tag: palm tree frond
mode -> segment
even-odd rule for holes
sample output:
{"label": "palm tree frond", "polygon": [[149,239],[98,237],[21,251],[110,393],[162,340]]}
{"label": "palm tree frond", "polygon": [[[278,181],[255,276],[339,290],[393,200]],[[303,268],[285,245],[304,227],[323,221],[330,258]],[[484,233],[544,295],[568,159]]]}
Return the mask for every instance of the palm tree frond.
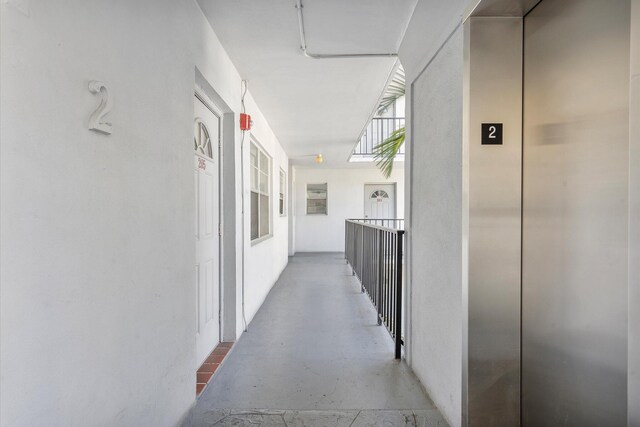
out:
{"label": "palm tree frond", "polygon": [[394,160],[398,152],[404,143],[405,139],[405,127],[403,126],[392,133],[389,137],[373,148],[374,158],[378,167],[381,171],[385,178],[389,178],[392,172]]}
{"label": "palm tree frond", "polygon": [[405,76],[404,71],[401,66],[396,72],[392,80],[389,84],[380,102],[376,111],[376,115],[381,115],[385,113],[392,104],[398,99],[405,95]]}
{"label": "palm tree frond", "polygon": [[[396,157],[405,140],[405,127],[403,126],[395,131],[387,138],[373,148],[374,160],[381,171],[385,178],[389,178],[393,169],[393,164]],[[389,83],[380,102],[376,111],[376,115],[383,115],[397,100],[405,95],[405,76],[403,68],[401,66],[397,69],[393,79]]]}

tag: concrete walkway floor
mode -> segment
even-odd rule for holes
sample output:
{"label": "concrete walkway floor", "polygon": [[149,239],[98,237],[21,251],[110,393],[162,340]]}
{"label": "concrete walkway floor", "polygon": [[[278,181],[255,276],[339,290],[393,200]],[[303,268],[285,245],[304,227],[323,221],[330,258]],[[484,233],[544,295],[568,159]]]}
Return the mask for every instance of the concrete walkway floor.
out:
{"label": "concrete walkway floor", "polygon": [[289,259],[289,264],[245,332],[234,346],[208,386],[200,397],[185,424],[191,426],[259,425],[290,426],[442,426],[447,425],[405,362],[394,360],[393,342],[385,327],[377,325],[375,311],[341,254],[301,254]]}

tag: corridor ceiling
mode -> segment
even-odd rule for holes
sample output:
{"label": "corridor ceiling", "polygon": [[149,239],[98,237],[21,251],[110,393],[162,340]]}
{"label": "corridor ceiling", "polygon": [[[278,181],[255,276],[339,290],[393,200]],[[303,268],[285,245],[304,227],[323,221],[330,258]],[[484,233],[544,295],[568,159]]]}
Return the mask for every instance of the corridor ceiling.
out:
{"label": "corridor ceiling", "polygon": [[[204,13],[241,75],[249,81],[249,89],[285,150],[294,164],[314,166],[313,157],[301,157],[322,152],[325,161],[322,167],[363,167],[346,162],[375,106],[396,62],[396,58],[311,59],[301,52],[296,0],[197,0]],[[417,0],[302,0],[307,48],[308,52],[324,54],[397,52]]]}

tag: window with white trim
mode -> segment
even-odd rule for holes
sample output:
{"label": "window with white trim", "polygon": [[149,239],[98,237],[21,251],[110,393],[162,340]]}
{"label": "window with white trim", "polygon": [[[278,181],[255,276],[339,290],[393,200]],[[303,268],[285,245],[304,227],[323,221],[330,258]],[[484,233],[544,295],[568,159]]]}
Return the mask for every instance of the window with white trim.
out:
{"label": "window with white trim", "polygon": [[271,221],[270,197],[271,195],[271,159],[262,148],[252,141],[250,149],[251,191],[251,240],[257,240],[270,235]]}
{"label": "window with white trim", "polygon": [[280,169],[279,192],[279,212],[280,216],[286,216],[286,175],[284,170]]}

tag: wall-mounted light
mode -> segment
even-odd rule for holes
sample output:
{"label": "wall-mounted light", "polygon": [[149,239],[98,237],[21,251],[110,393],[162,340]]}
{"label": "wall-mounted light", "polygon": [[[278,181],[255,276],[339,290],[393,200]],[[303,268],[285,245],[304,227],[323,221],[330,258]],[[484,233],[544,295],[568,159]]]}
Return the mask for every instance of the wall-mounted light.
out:
{"label": "wall-mounted light", "polygon": [[315,156],[315,161],[318,165],[319,164],[323,163],[324,159],[323,160],[323,155],[320,153]]}

